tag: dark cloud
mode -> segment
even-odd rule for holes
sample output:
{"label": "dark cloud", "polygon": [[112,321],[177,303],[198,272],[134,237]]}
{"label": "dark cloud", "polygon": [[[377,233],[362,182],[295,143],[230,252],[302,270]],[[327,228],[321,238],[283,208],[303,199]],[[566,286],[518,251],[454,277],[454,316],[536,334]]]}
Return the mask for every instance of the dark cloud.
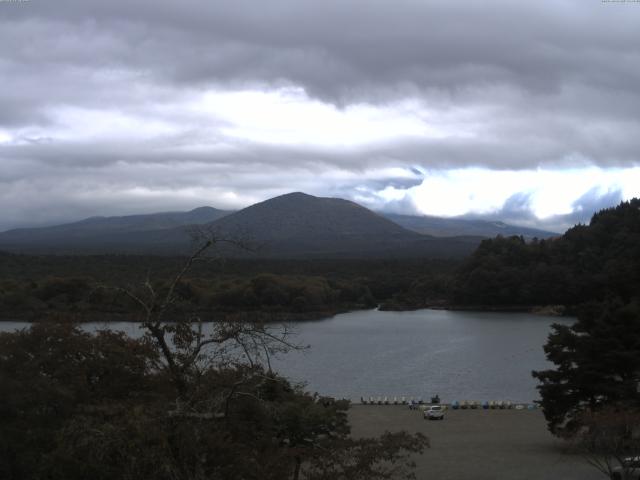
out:
{"label": "dark cloud", "polygon": [[[503,0],[484,2],[349,1],[271,1],[268,6],[236,1],[157,1],[151,6],[119,0],[98,3],[79,1],[33,2],[24,6],[3,6],[3,15],[22,32],[8,48],[8,58],[46,64],[123,68],[148,73],[160,81],[206,84],[213,82],[268,82],[291,81],[323,97],[348,101],[374,93],[412,88],[422,89],[439,88],[454,94],[460,87],[487,84],[516,84],[536,93],[558,92],[568,80],[619,90],[635,91],[639,65],[632,61],[636,55],[638,11],[575,1],[515,3]],[[39,34],[33,42],[17,43],[35,32]]]}
{"label": "dark cloud", "polygon": [[621,190],[617,189],[612,189],[602,193],[596,187],[587,192],[573,203],[574,211],[570,214],[558,218],[563,221],[565,225],[572,225],[580,223],[584,224],[588,224],[594,213],[605,208],[609,208],[618,204],[623,200],[623,194]]}
{"label": "dark cloud", "polygon": [[420,185],[422,182],[422,177],[415,178],[400,177],[396,178],[392,178],[374,179],[365,181],[361,187],[365,187],[370,190],[377,191],[381,191],[387,188],[392,188],[398,190],[406,190],[412,187]]}
{"label": "dark cloud", "polygon": [[[533,212],[532,201],[532,194],[525,192],[519,192],[507,198],[501,208],[492,212],[484,214],[473,213],[462,215],[458,218],[494,221],[501,221],[515,225],[530,226],[540,226],[542,229],[542,224]],[[549,225],[545,223],[544,226],[547,227]],[[552,225],[556,225],[555,221]],[[565,226],[562,230],[566,229]]]}
{"label": "dark cloud", "polygon": [[501,218],[518,219],[516,218],[531,220],[535,218],[535,216],[531,210],[531,194],[527,193],[516,193],[507,199],[503,205],[497,216]]}

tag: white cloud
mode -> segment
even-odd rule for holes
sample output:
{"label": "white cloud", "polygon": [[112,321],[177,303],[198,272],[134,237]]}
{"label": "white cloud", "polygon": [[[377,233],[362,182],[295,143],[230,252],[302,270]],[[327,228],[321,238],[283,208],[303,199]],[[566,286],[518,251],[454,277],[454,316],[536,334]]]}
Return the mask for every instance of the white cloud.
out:
{"label": "white cloud", "polygon": [[408,138],[438,139],[471,134],[453,128],[439,118],[438,112],[429,112],[419,100],[409,98],[401,101],[380,105],[360,103],[348,105],[343,108],[311,98],[300,88],[284,88],[275,90],[213,91],[208,92],[192,106],[195,111],[208,114],[226,124],[221,131],[224,135],[254,142],[281,145],[308,145],[326,148],[339,147],[350,147],[388,141],[396,141]]}
{"label": "white cloud", "polygon": [[537,218],[542,220],[553,216],[571,214],[575,209],[575,202],[589,191],[599,192],[603,195],[610,191],[620,191],[625,200],[640,195],[640,167],[609,169],[594,167],[550,170],[539,169],[518,171],[475,168],[427,172],[421,185],[410,188],[404,192],[412,199],[421,213],[440,216],[454,216],[468,214],[488,214],[499,211],[508,199],[515,195],[520,194],[527,197],[528,207]]}
{"label": "white cloud", "polygon": [[56,124],[53,128],[46,129],[41,133],[57,140],[68,141],[77,141],[124,140],[130,141],[132,140],[143,141],[148,139],[177,134],[181,129],[177,122],[164,121],[149,114],[145,115],[133,113],[115,109],[90,109],[64,106],[53,108],[50,116],[55,120]]}

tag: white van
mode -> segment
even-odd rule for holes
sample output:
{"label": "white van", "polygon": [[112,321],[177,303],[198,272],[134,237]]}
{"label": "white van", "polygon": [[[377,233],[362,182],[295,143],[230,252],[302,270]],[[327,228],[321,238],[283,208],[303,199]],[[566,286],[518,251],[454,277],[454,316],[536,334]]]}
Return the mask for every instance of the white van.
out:
{"label": "white van", "polygon": [[424,410],[424,419],[435,420],[444,420],[444,407],[440,405],[433,405]]}

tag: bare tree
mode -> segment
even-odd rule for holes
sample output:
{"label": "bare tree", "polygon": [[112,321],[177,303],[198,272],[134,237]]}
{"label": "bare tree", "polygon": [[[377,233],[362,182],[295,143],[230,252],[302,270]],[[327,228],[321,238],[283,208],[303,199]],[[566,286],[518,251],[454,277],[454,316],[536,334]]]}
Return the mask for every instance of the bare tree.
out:
{"label": "bare tree", "polygon": [[640,411],[622,406],[613,406],[595,411],[588,411],[581,416],[582,427],[572,439],[588,463],[608,478],[615,480],[627,480],[638,477],[634,475],[640,471]]}
{"label": "bare tree", "polygon": [[[225,238],[213,230],[195,227],[190,231],[195,248],[172,279],[162,289],[155,286],[149,275],[138,287],[110,287],[129,297],[140,309],[143,316],[141,326],[160,351],[162,362],[170,374],[181,398],[187,393],[188,385],[206,369],[218,366],[226,368],[235,365],[264,366],[267,372],[271,373],[271,357],[275,354],[301,348],[290,340],[292,330],[285,324],[273,325],[249,319],[242,315],[205,323],[199,315],[173,311],[180,298],[179,287],[195,263],[205,261],[219,261],[223,259],[218,250],[222,245],[245,251],[252,251],[249,242],[234,238]],[[230,395],[241,395],[240,385],[233,384]]]}

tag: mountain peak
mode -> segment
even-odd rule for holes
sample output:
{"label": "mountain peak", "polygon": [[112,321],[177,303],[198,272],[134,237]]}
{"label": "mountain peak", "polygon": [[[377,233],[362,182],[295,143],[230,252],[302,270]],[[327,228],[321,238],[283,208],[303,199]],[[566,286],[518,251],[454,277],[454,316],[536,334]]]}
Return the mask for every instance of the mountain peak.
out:
{"label": "mountain peak", "polygon": [[245,235],[244,237],[266,247],[271,252],[286,252],[294,255],[306,252],[313,254],[341,254],[345,252],[359,252],[370,250],[391,250],[396,246],[419,240],[420,236],[353,202],[338,198],[317,197],[301,192],[292,192],[256,204],[216,221],[212,225],[229,236]]}
{"label": "mountain peak", "polygon": [[293,202],[302,202],[305,204],[321,201],[327,199],[324,197],[318,197],[302,192],[292,192],[271,198],[257,204],[255,205],[266,204],[275,204]]}
{"label": "mountain peak", "polygon": [[215,208],[210,206],[200,206],[202,207],[197,207],[187,212],[190,213],[196,213],[209,212],[215,211],[219,210]]}
{"label": "mountain peak", "polygon": [[310,198],[308,199],[315,198],[320,198],[303,192],[295,191],[297,192],[292,192],[281,195],[277,197],[272,198],[272,200],[274,200],[280,198],[287,198],[291,199],[300,198]]}

